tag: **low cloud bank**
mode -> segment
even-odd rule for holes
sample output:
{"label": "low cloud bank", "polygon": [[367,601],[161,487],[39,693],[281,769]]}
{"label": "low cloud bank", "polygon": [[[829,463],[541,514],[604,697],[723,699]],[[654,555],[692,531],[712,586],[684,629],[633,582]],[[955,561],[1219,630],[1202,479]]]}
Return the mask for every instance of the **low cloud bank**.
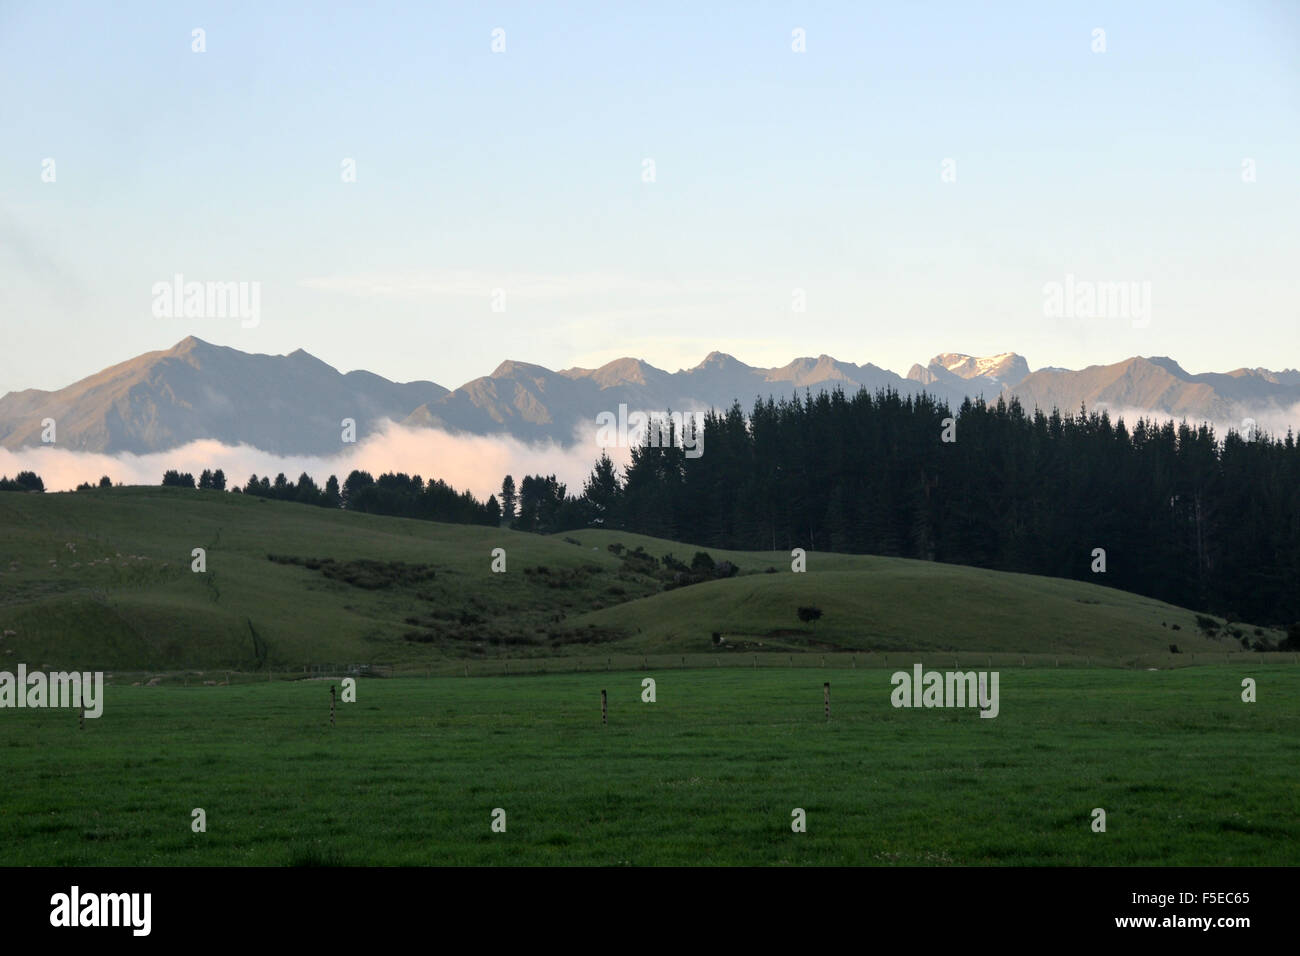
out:
{"label": "low cloud bank", "polygon": [[[85,452],[46,446],[13,450],[0,448],[0,475],[11,476],[29,469],[42,477],[47,491],[68,491],[85,482],[95,484],[105,474],[117,485],[158,485],[167,469],[193,473],[196,479],[204,469],[223,469],[229,487],[245,485],[250,474],[273,478],[282,471],[292,483],[304,471],[322,485],[332,473],[342,482],[354,468],[376,475],[385,472],[402,472],[445,481],[459,491],[468,490],[481,500],[499,492],[504,475],[512,474],[517,484],[525,474],[553,474],[577,496],[602,451],[594,442],[594,428],[575,431],[578,445],[529,444],[507,436],[456,435],[437,429],[413,428],[388,422],[380,431],[333,456],[280,456],[246,445],[229,445],[213,440],[194,441],[171,450],[140,455]],[[608,448],[611,459],[620,467],[628,461],[628,448]]]}
{"label": "low cloud bank", "polygon": [[[282,471],[293,483],[304,470],[322,486],[332,473],[342,482],[353,469],[365,470],[376,476],[384,472],[402,472],[445,481],[459,491],[468,490],[481,500],[499,492],[504,475],[513,475],[517,484],[525,474],[553,474],[577,496],[601,453],[596,423],[574,427],[571,445],[532,444],[507,436],[456,435],[439,429],[409,427],[389,422],[369,437],[330,456],[281,456],[246,445],[229,445],[213,440],[194,441],[167,451],[141,455],[92,453],[45,446],[13,450],[0,448],[0,474],[12,477],[21,471],[32,470],[42,477],[47,491],[68,491],[85,482],[97,484],[101,475],[108,475],[115,485],[159,485],[164,472],[173,469],[198,475],[205,469],[223,469],[229,486],[243,486],[251,474],[273,478]],[[1285,411],[1270,409],[1255,414],[1256,428],[1280,439],[1300,416],[1300,404]],[[1112,420],[1121,417],[1130,428],[1140,417],[1162,423],[1178,417],[1131,408],[1107,408]],[[620,470],[629,462],[629,448],[624,443],[604,449]],[[1222,441],[1230,428],[1243,433],[1243,422],[1214,423],[1216,437]]]}
{"label": "low cloud bank", "polygon": [[[1222,442],[1230,430],[1245,437],[1247,430],[1247,420],[1254,421],[1255,438],[1265,433],[1273,439],[1284,439],[1289,428],[1294,432],[1300,419],[1300,402],[1288,408],[1268,407],[1258,410],[1236,408],[1242,417],[1234,421],[1223,421],[1208,422],[1213,427],[1215,438]],[[1100,402],[1094,407],[1089,407],[1088,412],[1106,411],[1113,423],[1121,418],[1130,432],[1140,418],[1162,425],[1168,421],[1173,421],[1176,426],[1185,419],[1191,427],[1199,427],[1204,420],[1190,416],[1179,416],[1131,407],[1110,406]]]}

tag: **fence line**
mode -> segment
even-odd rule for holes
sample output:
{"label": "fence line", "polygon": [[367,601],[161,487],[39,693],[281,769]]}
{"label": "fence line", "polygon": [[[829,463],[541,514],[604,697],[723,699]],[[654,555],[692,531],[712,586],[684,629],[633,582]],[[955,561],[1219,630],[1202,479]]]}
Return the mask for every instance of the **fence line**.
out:
{"label": "fence line", "polygon": [[223,668],[141,672],[107,669],[116,684],[155,681],[196,686],[275,681],[326,680],[348,677],[393,678],[434,677],[517,677],[548,674],[618,671],[636,672],[717,668],[794,670],[907,669],[920,662],[927,670],[1003,670],[1055,668],[1166,669],[1229,664],[1254,668],[1300,665],[1300,652],[1157,653],[1116,658],[1087,655],[891,650],[853,653],[721,652],[694,654],[632,654],[582,655],[542,658],[522,657],[442,660],[436,662],[312,664],[243,672]]}

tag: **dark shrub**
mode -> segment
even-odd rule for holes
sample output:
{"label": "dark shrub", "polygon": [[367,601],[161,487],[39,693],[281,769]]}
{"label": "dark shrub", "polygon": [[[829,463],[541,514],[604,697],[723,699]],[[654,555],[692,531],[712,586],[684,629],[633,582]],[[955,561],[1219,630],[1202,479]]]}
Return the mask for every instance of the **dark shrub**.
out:
{"label": "dark shrub", "polygon": [[196,488],[196,483],[192,473],[186,473],[182,474],[175,470],[169,470],[164,473],[161,485],[171,487],[179,487]]}
{"label": "dark shrub", "polygon": [[44,492],[44,486],[43,481],[36,473],[29,471],[18,472],[13,480],[6,477],[0,477],[0,491],[15,491]]}
{"label": "dark shrub", "polygon": [[1280,649],[1291,651],[1300,651],[1300,622],[1295,622],[1288,627],[1287,636],[1280,644]]}

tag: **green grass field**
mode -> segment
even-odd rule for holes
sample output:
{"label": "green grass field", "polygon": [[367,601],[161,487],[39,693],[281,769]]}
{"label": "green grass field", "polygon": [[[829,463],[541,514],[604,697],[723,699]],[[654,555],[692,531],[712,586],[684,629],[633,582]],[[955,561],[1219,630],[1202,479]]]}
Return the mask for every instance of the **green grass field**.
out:
{"label": "green grass field", "polygon": [[[1247,865],[1296,863],[1300,836],[1300,668],[1233,665],[1151,672],[1113,669],[1003,669],[999,717],[981,720],[974,710],[893,709],[888,671],[781,668],[656,671],[657,702],[642,703],[639,671],[501,678],[362,679],[356,703],[339,704],[336,728],[328,727],[328,682],[304,681],[205,687],[109,687],[103,716],[78,730],[75,712],[15,709],[0,716],[5,785],[0,794],[0,865],[454,864]],[[1240,702],[1241,677],[1259,680],[1258,703]],[[822,679],[832,680],[832,721],[822,717]],[[1091,832],[1091,810],[1107,810],[1107,833]],[[791,832],[792,809],[807,811],[807,833]],[[206,810],[207,833],[191,832],[191,810]],[[609,690],[609,726],[600,725],[599,690]],[[489,829],[494,808],[506,810],[506,833]]]}
{"label": "green grass field", "polygon": [[[1280,638],[1274,629],[1209,621],[1170,605],[1095,584],[880,557],[809,553],[807,573],[791,573],[788,553],[709,552],[738,566],[737,576],[666,590],[663,575],[622,559],[611,544],[690,562],[696,547],[594,529],[553,537],[357,514],[187,489],[130,488],[62,495],[0,494],[0,670],[108,670],[104,715],[80,729],[73,710],[0,709],[0,865],[629,864],[1040,864],[1044,865],[1295,864],[1300,841],[1300,667],[1294,654],[1243,652],[1240,637]],[[889,675],[918,661],[933,669],[1000,670],[1000,716],[981,720],[974,709],[893,709]],[[328,727],[328,682],[301,679],[306,668],[364,662],[398,678],[361,678],[357,703],[339,704],[337,727]],[[1258,703],[1240,701],[1242,677],[1259,681]],[[822,680],[832,682],[833,720],[822,716]],[[641,679],[656,678],[658,701],[641,703]],[[492,549],[507,550],[507,573],[491,573]],[[600,726],[599,690],[609,690],[610,725]],[[191,832],[192,809],[207,811],[207,833]],[[791,832],[792,809],[807,811],[807,833]],[[191,549],[206,548],[207,571],[191,571]],[[1107,833],[1091,832],[1094,807],[1107,811]],[[506,810],[506,833],[491,832],[493,808]],[[815,623],[798,619],[805,604],[823,610]]]}
{"label": "green grass field", "polygon": [[[256,672],[297,670],[314,663],[362,662],[416,670],[436,663],[573,656],[712,653],[714,632],[727,641],[721,652],[949,651],[1057,655],[1134,665],[1181,648],[1170,664],[1241,652],[1240,638],[1226,626],[1212,634],[1199,630],[1195,614],[1161,602],[1090,583],[893,558],[810,553],[807,573],[791,573],[789,553],[709,551],[715,561],[730,560],[741,569],[738,576],[675,589],[627,567],[608,546],[643,547],[657,559],[670,552],[688,564],[697,547],[618,532],[582,531],[555,537],[342,512],[223,493],[170,488],[125,488],[74,494],[0,493],[0,667],[23,660],[31,667],[157,671],[205,668]],[[1232,624],[1241,636],[1278,641],[1281,631]],[[492,549],[506,549],[507,573],[491,573]],[[796,613],[805,604],[822,609],[822,619],[805,624]],[[192,549],[206,549],[206,572],[191,572]]]}

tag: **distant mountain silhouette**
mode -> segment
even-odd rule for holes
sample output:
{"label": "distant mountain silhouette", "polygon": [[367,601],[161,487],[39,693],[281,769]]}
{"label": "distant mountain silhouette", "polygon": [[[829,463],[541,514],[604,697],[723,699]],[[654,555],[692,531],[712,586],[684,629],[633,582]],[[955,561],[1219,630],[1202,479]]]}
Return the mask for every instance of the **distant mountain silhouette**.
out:
{"label": "distant mountain silhouette", "polygon": [[9,448],[40,444],[43,418],[55,419],[57,446],[88,451],[145,453],[175,447],[195,439],[215,439],[232,444],[243,443],[281,454],[306,454],[338,450],[342,418],[355,418],[359,435],[386,418],[402,418],[414,407],[446,394],[447,389],[429,382],[394,383],[364,370],[343,374],[300,349],[284,357],[250,354],[187,337],[170,350],[146,353],[54,392],[31,389],[0,397],[0,443]]}
{"label": "distant mountain silhouette", "polygon": [[798,358],[781,368],[755,368],[721,352],[712,352],[696,367],[669,373],[636,358],[621,358],[594,369],[574,368],[557,371],[518,361],[503,361],[493,372],[450,391],[431,382],[396,383],[364,370],[342,373],[300,349],[285,356],[250,354],[188,337],[169,350],[147,353],[56,391],[29,389],[0,397],[0,444],[11,449],[40,444],[43,419],[55,419],[59,447],[109,453],[162,451],[199,438],[246,444],[278,454],[329,454],[339,451],[342,419],[355,419],[359,440],[386,420],[471,434],[507,434],[523,440],[572,443],[576,427],[589,427],[601,411],[616,412],[620,403],[641,411],[725,409],[737,400],[747,412],[755,400],[839,387],[848,393],[889,388],[907,396],[927,392],[957,407],[967,396],[995,400],[1016,395],[1025,406],[1074,413],[1081,404],[1121,412],[1239,424],[1244,418],[1292,415],[1300,404],[1300,370],[1275,372],[1260,368],[1191,375],[1169,357],[1135,358],[1076,371],[1051,368],[1031,372],[1025,358],[1012,352],[985,358],[944,352],[903,376],[871,364],[857,365],[826,356]]}

